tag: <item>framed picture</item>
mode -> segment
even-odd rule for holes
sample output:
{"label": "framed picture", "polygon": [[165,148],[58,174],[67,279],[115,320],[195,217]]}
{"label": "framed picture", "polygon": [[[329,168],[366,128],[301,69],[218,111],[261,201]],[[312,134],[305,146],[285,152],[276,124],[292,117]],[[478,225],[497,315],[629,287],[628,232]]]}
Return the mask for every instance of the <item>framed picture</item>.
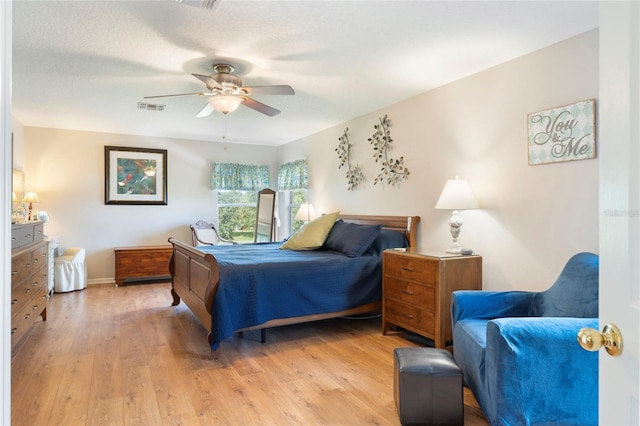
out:
{"label": "framed picture", "polygon": [[529,163],[531,165],[596,158],[595,99],[590,99],[571,104],[529,114],[527,118]]}
{"label": "framed picture", "polygon": [[105,204],[156,205],[167,205],[167,150],[140,148],[133,148],[110,146],[105,146]]}

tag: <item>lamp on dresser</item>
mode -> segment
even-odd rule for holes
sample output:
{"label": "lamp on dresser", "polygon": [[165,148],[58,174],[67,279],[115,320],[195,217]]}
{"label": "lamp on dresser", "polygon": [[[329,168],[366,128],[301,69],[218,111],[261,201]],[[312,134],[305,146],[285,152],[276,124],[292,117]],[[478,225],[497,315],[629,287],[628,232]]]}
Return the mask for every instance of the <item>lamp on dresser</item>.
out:
{"label": "lamp on dresser", "polygon": [[460,254],[462,251],[458,243],[458,239],[463,222],[459,214],[459,210],[477,209],[479,207],[476,199],[473,194],[467,181],[459,178],[456,176],[455,180],[448,180],[444,187],[435,207],[437,209],[452,210],[452,215],[448,221],[449,226],[452,239],[451,246],[445,251],[448,253]]}
{"label": "lamp on dresser", "polygon": [[27,220],[30,221],[32,220],[32,213],[33,205],[34,201],[35,203],[39,202],[38,195],[34,192],[27,192],[24,197],[23,202],[28,203],[29,203],[28,210],[28,216]]}

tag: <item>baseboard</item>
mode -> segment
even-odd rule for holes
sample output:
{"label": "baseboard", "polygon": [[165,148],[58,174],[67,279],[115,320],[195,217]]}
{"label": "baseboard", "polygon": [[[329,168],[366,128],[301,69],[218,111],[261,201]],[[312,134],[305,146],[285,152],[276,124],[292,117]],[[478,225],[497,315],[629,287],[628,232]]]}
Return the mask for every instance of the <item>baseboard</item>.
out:
{"label": "baseboard", "polygon": [[106,285],[115,286],[116,284],[115,278],[96,278],[94,279],[88,279],[87,282],[87,286],[96,285]]}

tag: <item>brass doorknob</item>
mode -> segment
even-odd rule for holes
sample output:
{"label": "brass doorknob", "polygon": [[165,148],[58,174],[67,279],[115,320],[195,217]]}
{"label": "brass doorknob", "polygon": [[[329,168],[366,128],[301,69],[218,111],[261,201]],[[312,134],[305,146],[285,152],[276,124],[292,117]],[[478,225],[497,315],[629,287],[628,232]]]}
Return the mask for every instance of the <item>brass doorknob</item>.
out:
{"label": "brass doorknob", "polygon": [[596,351],[603,347],[604,347],[608,354],[615,357],[621,355],[623,348],[623,339],[620,331],[616,325],[612,324],[606,324],[601,333],[594,329],[590,328],[582,328],[577,335],[578,342],[583,349],[590,351]]}

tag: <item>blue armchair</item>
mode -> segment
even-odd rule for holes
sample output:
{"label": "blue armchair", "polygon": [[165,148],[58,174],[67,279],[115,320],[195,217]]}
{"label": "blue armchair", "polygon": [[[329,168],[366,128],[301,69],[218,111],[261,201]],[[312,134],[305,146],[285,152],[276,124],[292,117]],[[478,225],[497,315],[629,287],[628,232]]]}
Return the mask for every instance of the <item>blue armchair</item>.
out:
{"label": "blue armchair", "polygon": [[485,291],[457,291],[452,294],[452,318],[454,349],[454,358],[463,371],[465,383],[471,390],[492,425],[533,425],[544,424],[567,425],[596,425],[598,421],[598,353],[585,351],[578,345],[576,335],[583,326],[598,329],[598,285],[599,257],[591,253],[578,253],[568,261],[558,279],[548,290],[540,292],[507,291],[503,292]]}

